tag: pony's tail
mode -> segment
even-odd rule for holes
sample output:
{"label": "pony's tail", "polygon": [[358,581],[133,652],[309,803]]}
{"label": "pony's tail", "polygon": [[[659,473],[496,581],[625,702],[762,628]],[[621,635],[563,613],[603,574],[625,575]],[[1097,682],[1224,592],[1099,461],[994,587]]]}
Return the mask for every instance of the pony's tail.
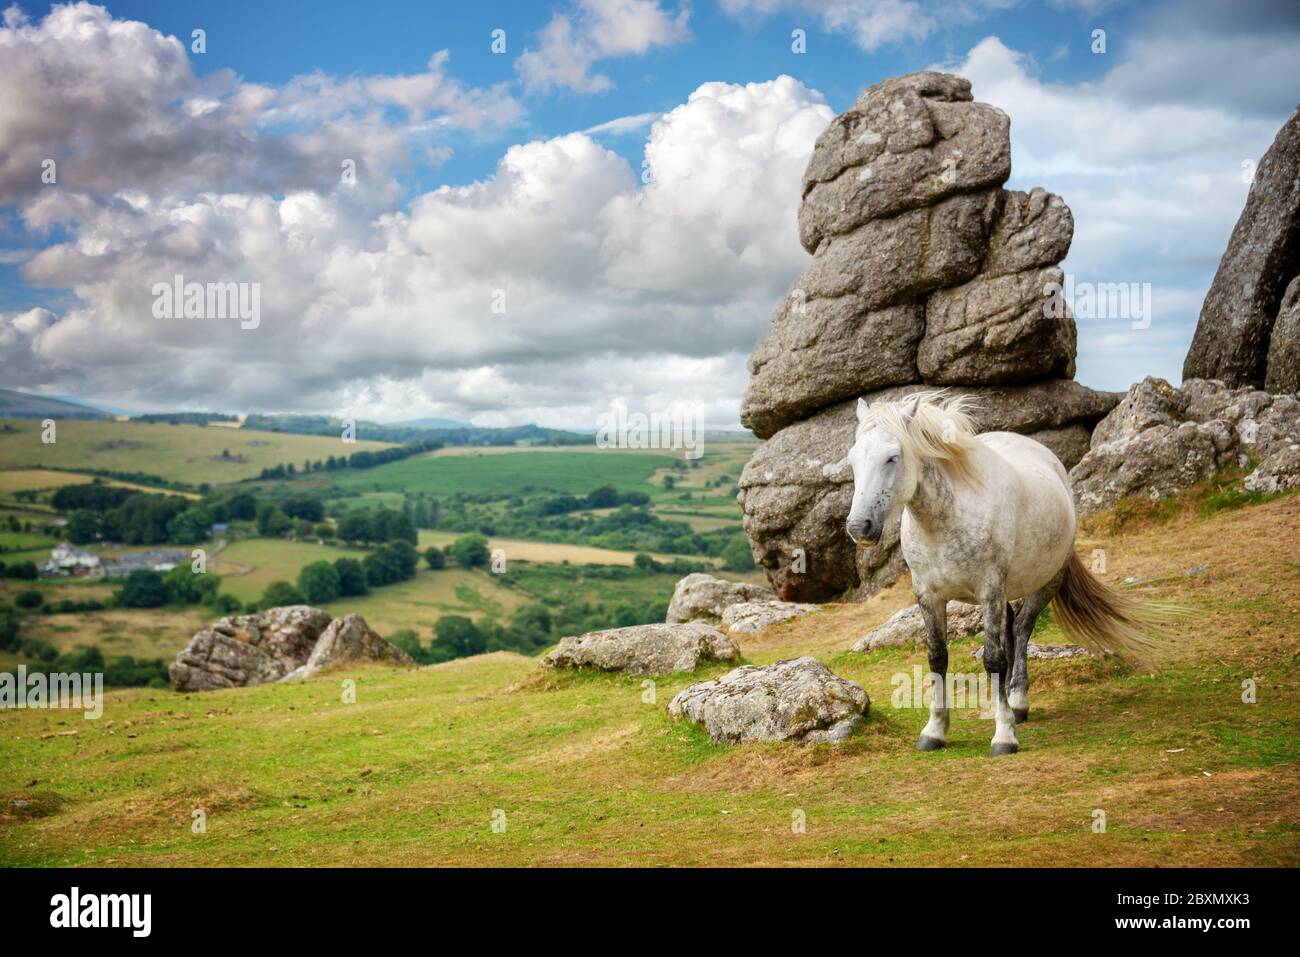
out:
{"label": "pony's tail", "polygon": [[1181,612],[1176,607],[1145,602],[1117,590],[1094,577],[1073,551],[1065,567],[1064,579],[1052,601],[1056,621],[1069,638],[1097,654],[1112,653],[1140,667],[1158,670],[1159,660],[1168,649],[1170,640],[1169,627],[1171,619]]}

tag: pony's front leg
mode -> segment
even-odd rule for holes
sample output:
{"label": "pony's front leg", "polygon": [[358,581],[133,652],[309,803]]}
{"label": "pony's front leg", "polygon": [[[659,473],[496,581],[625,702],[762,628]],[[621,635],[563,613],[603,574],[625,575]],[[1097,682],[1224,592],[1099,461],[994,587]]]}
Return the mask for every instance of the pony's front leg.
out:
{"label": "pony's front leg", "polygon": [[1009,638],[1008,606],[1003,585],[1000,581],[996,586],[989,588],[982,601],[985,625],[984,666],[994,689],[994,711],[996,726],[991,748],[992,756],[1015,753],[1019,748],[1014,729],[1014,714],[1008,702],[1009,686],[1013,663],[1008,652]]}
{"label": "pony's front leg", "polygon": [[930,751],[941,748],[946,744],[949,725],[949,704],[946,697],[946,674],[948,662],[948,654],[946,634],[946,600],[934,600],[918,595],[918,602],[926,628],[928,658],[932,683],[930,709],[930,717],[917,742],[917,750]]}

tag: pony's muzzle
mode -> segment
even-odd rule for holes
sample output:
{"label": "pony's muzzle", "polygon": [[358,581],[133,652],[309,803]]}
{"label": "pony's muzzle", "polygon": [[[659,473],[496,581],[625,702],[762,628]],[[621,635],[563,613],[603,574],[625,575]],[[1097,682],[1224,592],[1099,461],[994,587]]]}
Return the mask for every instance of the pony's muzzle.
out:
{"label": "pony's muzzle", "polygon": [[865,519],[856,523],[849,523],[846,528],[848,535],[857,546],[865,548],[877,545],[880,539],[879,528],[871,519]]}

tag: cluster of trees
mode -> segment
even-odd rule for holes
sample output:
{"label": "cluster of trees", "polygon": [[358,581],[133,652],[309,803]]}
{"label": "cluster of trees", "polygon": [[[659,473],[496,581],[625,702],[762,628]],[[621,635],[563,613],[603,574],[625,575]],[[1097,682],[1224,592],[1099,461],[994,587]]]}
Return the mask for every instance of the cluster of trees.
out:
{"label": "cluster of trees", "polygon": [[[419,440],[400,446],[377,450],[360,450],[349,455],[329,456],[325,459],[304,462],[302,472],[331,471],[343,468],[366,469],[396,461],[442,448],[442,443],[434,440]],[[293,477],[301,472],[293,463],[285,463],[262,469],[259,480],[279,480]]]}
{"label": "cluster of trees", "polygon": [[533,510],[539,516],[559,515],[586,509],[599,509],[623,506],[644,506],[649,504],[650,498],[647,493],[636,491],[620,491],[611,484],[594,489],[582,498],[571,495],[562,495],[541,500],[535,506]]}
{"label": "cluster of trees", "polygon": [[300,569],[296,584],[282,581],[272,583],[265,591],[259,604],[263,607],[305,603],[318,604],[333,601],[339,598],[366,595],[371,587],[380,587],[413,578],[418,567],[419,555],[409,542],[401,540],[384,543],[361,559],[339,558],[332,562],[323,560],[311,563]]}
{"label": "cluster of trees", "polygon": [[138,491],[95,483],[60,488],[51,496],[51,503],[56,509],[69,514],[66,534],[69,541],[80,545],[98,541],[117,541],[132,545],[185,544],[206,540],[214,523],[255,519],[259,505],[258,499],[248,492],[210,493],[200,501],[180,496]]}
{"label": "cluster of trees", "polygon": [[167,605],[181,605],[202,604],[218,607],[219,601],[220,576],[194,572],[189,565],[180,564],[163,574],[147,568],[131,571],[114,594],[114,603],[120,607],[151,608]]}
{"label": "cluster of trees", "polygon": [[[61,653],[52,644],[42,639],[27,639],[13,645],[12,650],[20,651],[30,662],[27,666],[28,673],[103,673],[105,687],[141,687],[168,688],[169,684],[167,665],[164,659],[136,659],[131,656],[119,656],[106,660],[98,647],[81,646],[69,652]],[[0,608],[0,649],[8,649],[5,641],[4,612]]]}
{"label": "cluster of trees", "polygon": [[20,580],[34,580],[38,578],[38,569],[35,563],[29,560],[7,563],[0,561],[0,578],[6,578]]}
{"label": "cluster of trees", "polygon": [[399,510],[380,508],[373,510],[353,510],[345,513],[337,519],[337,537],[344,542],[366,544],[399,541],[404,541],[413,545],[418,543],[417,528],[411,517]]}

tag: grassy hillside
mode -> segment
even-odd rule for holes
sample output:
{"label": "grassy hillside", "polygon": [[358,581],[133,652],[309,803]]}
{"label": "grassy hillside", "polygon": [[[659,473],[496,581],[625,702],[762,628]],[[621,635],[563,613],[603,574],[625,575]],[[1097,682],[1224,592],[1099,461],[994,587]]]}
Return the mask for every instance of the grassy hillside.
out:
{"label": "grassy hillside", "polygon": [[349,454],[356,451],[389,447],[386,443],[360,441],[346,445],[336,438],[187,425],[110,421],[58,420],[55,443],[42,443],[40,420],[15,419],[0,422],[0,427],[9,426],[12,431],[0,431],[0,463],[9,468],[45,466],[63,469],[139,472],[196,485],[204,482],[214,485],[256,477],[263,468],[291,462],[300,467],[304,461]]}
{"label": "grassy hillside", "polygon": [[351,471],[335,480],[338,487],[368,491],[403,491],[447,495],[459,492],[507,495],[543,491],[581,495],[607,483],[623,490],[653,491],[646,481],[659,469],[672,463],[672,457],[664,453],[636,452],[610,449],[583,451],[537,449],[500,454],[423,455],[361,471]]}
{"label": "grassy hillside", "polygon": [[[1021,754],[996,760],[986,757],[992,724],[971,711],[955,715],[949,750],[927,755],[912,750],[925,712],[891,705],[894,676],[926,665],[920,650],[895,649],[860,655],[845,650],[857,637],[910,599],[905,582],[863,604],[838,606],[740,642],[750,663],[813,654],[869,690],[873,704],[867,726],[842,747],[785,745],[712,746],[696,728],[669,720],[662,707],[681,686],[724,669],[658,679],[655,704],[645,703],[642,678],[542,674],[534,660],[500,653],[423,669],[365,668],[333,673],[307,682],[188,696],[148,690],[113,692],[100,722],[67,712],[13,711],[0,722],[0,861],[12,864],[194,865],[251,864],[520,864],[1241,865],[1300,864],[1300,558],[1290,549],[1259,544],[1300,541],[1300,495],[1203,515],[1196,507],[1127,522],[1115,533],[1099,522],[1079,546],[1107,549],[1109,581],[1137,578],[1143,594],[1188,606],[1174,659],[1160,677],[1137,673],[1114,661],[1032,662],[1031,720],[1020,728]],[[975,670],[969,640],[953,644],[954,669]],[[356,702],[342,703],[340,681],[357,679]],[[1241,702],[1244,678],[1257,682],[1258,703]],[[207,833],[191,833],[193,811],[206,813]],[[1106,833],[1093,833],[1096,810],[1106,812]],[[496,811],[504,812],[505,832],[491,828]],[[804,834],[790,827],[800,813],[807,819]]]}
{"label": "grassy hillside", "polygon": [[108,413],[69,401],[4,389],[0,389],[0,418],[42,418],[65,419],[70,418],[93,419],[106,419],[111,418]]}

